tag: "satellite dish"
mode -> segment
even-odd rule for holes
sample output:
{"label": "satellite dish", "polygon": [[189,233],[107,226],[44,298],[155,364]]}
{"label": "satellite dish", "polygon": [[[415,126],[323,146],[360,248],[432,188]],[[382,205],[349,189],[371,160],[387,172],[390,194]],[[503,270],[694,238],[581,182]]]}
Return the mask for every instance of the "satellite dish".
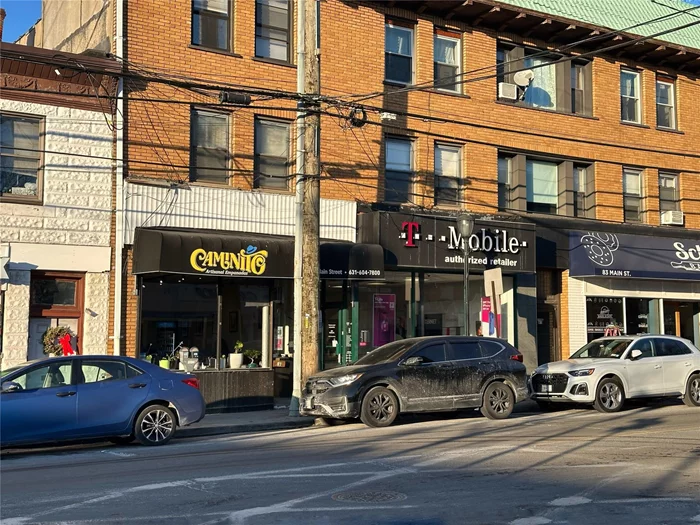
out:
{"label": "satellite dish", "polygon": [[519,71],[513,75],[513,79],[515,84],[521,87],[528,87],[534,78],[534,74],[533,71],[528,69],[528,70]]}

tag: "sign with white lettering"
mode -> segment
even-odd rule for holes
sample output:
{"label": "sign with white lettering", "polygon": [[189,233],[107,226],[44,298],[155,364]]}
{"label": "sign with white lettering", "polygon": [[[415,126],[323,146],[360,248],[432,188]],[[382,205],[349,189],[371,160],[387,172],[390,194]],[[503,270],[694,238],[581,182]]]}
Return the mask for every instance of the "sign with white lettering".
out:
{"label": "sign with white lettering", "polygon": [[577,231],[570,233],[570,276],[593,276],[635,278],[679,279],[700,280],[700,240],[671,238],[652,236]]}
{"label": "sign with white lettering", "polygon": [[378,242],[384,249],[387,266],[462,270],[464,265],[464,247],[468,246],[470,270],[478,270],[501,268],[504,273],[535,272],[535,226],[528,224],[476,219],[473,234],[466,240],[459,234],[456,217],[380,212],[376,212],[360,219],[360,237],[366,237],[368,242]]}

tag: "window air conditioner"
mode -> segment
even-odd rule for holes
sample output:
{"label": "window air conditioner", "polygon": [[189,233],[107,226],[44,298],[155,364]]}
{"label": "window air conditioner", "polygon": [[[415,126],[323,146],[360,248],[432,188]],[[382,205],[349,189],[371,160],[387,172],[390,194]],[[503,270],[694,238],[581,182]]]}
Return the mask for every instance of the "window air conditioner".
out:
{"label": "window air conditioner", "polygon": [[503,82],[498,84],[498,97],[501,99],[514,100],[518,100],[518,85]]}
{"label": "window air conditioner", "polygon": [[669,211],[665,211],[661,213],[661,225],[684,225],[684,215],[682,211],[671,210]]}

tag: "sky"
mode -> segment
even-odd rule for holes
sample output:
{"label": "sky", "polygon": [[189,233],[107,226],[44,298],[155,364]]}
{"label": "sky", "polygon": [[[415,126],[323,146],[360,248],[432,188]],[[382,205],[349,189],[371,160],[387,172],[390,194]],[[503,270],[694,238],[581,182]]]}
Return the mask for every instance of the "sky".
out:
{"label": "sky", "polygon": [[30,28],[41,16],[41,0],[0,0],[0,6],[6,10],[7,15],[4,24],[2,41],[13,42]]}

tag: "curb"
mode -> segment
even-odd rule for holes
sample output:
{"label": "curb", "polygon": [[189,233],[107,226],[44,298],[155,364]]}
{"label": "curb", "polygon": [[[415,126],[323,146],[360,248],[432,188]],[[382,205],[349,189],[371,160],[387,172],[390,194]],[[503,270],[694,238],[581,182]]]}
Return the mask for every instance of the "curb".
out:
{"label": "curb", "polygon": [[274,423],[269,423],[226,425],[198,428],[191,428],[185,427],[178,430],[174,439],[184,438],[201,437],[230,434],[260,432],[280,430],[299,429],[313,426],[314,422],[312,418],[300,418],[294,421],[282,421]]}

